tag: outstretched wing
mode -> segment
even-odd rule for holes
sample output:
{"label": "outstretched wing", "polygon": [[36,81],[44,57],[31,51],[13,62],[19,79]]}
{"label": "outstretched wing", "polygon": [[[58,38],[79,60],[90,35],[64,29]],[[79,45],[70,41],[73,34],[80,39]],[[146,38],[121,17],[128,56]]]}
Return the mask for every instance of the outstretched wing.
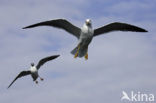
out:
{"label": "outstretched wing", "polygon": [[42,59],[40,60],[36,67],[38,69],[45,63],[48,61],[52,60],[58,57],[59,56],[61,55],[53,55],[55,56],[50,56]]}
{"label": "outstretched wing", "polygon": [[18,74],[18,75],[12,82],[8,87],[9,88],[18,78],[31,74],[31,72],[29,71],[22,71],[22,72]]}
{"label": "outstretched wing", "polygon": [[72,34],[78,38],[79,38],[81,30],[81,29],[75,26],[68,21],[64,19],[58,19],[54,20],[46,21],[31,25],[23,28],[24,29],[31,28],[39,26],[53,26],[54,27],[63,29],[68,32]]}
{"label": "outstretched wing", "polygon": [[102,27],[98,28],[94,30],[94,36],[100,35],[101,34],[110,32],[115,31],[126,31],[141,32],[147,32],[145,29],[132,25],[124,23],[116,22],[114,23],[112,23]]}

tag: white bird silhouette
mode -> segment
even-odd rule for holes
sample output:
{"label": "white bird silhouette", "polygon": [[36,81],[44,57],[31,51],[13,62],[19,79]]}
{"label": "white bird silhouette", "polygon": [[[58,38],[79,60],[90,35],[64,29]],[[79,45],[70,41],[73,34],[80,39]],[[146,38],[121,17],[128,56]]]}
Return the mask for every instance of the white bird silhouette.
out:
{"label": "white bird silhouette", "polygon": [[130,98],[129,98],[127,93],[124,91],[122,91],[123,96],[122,96],[121,100],[125,99],[130,101]]}

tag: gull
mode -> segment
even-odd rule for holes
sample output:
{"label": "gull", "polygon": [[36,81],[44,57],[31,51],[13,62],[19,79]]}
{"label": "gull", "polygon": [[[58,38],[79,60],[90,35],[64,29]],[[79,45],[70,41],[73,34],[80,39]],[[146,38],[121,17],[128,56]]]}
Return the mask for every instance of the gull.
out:
{"label": "gull", "polygon": [[53,19],[55,20],[51,20],[38,23],[22,28],[24,29],[31,28],[41,26],[51,26],[57,28],[63,29],[68,32],[74,36],[78,39],[78,44],[71,52],[74,56],[74,58],[79,57],[85,57],[86,61],[88,58],[88,47],[91,42],[93,38],[93,37],[106,33],[114,31],[124,31],[141,32],[148,32],[145,29],[132,25],[125,23],[116,22],[112,23],[109,24],[96,29],[93,29],[92,27],[92,23],[90,19],[86,19],[85,23],[83,24],[82,28],[80,28],[74,25],[65,19]]}
{"label": "gull", "polygon": [[33,79],[33,81],[35,81],[37,85],[38,83],[37,78],[39,77],[41,81],[45,80],[39,76],[38,71],[41,66],[45,63],[58,57],[60,55],[52,55],[54,56],[49,56],[42,59],[38,62],[37,66],[34,65],[34,63],[31,63],[31,66],[29,70],[20,72],[18,75],[11,83],[8,87],[8,88],[19,78],[23,77],[24,76],[31,75]]}

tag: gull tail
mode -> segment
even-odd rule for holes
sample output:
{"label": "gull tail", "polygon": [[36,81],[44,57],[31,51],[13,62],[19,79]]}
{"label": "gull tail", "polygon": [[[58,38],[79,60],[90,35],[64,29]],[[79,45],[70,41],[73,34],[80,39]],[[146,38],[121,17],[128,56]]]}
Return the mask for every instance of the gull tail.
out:
{"label": "gull tail", "polygon": [[[84,56],[85,56],[85,55],[87,52],[87,48],[84,48],[84,49],[80,47],[79,54],[78,52],[78,57],[80,57],[80,58]],[[78,49],[78,47],[75,47],[71,52],[71,54],[75,55]]]}
{"label": "gull tail", "polygon": [[78,47],[74,48],[71,52],[71,54],[75,55],[78,49]]}

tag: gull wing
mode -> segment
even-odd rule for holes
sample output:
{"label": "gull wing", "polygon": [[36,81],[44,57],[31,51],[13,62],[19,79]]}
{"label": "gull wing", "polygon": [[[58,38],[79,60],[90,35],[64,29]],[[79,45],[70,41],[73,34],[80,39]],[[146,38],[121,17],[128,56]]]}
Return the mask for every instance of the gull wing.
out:
{"label": "gull wing", "polygon": [[75,26],[68,21],[64,19],[58,19],[54,20],[46,21],[31,25],[23,28],[24,29],[31,28],[39,26],[52,26],[58,28],[64,29],[66,31],[70,33],[78,38],[79,38],[81,30],[81,29]]}
{"label": "gull wing", "polygon": [[98,28],[94,30],[94,36],[97,36],[101,34],[110,32],[115,31],[125,31],[140,32],[149,32],[144,29],[133,25],[132,25],[124,23],[116,22],[113,23],[109,24],[105,26]]}
{"label": "gull wing", "polygon": [[8,87],[9,88],[18,78],[31,74],[31,72],[29,71],[23,71],[18,74],[18,75],[12,82]]}
{"label": "gull wing", "polygon": [[42,59],[40,60],[36,67],[38,69],[45,63],[48,61],[52,60],[60,56],[61,55],[53,55],[55,56],[50,56]]}

